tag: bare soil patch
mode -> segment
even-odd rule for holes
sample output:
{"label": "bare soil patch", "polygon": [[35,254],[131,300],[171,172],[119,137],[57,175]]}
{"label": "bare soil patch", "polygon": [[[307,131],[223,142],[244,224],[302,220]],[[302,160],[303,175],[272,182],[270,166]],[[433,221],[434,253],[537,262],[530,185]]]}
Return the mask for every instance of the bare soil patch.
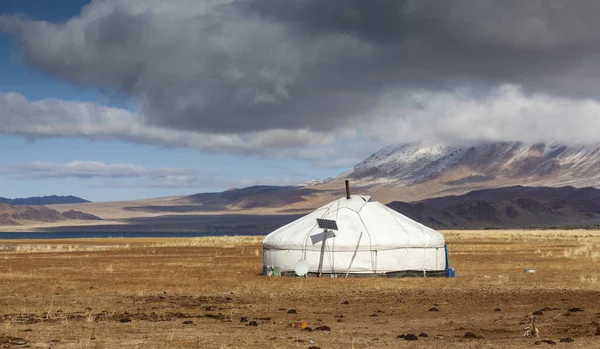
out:
{"label": "bare soil patch", "polygon": [[[428,348],[516,348],[546,346],[551,340],[561,347],[590,348],[599,346],[600,298],[596,255],[600,241],[598,232],[535,232],[448,232],[452,266],[456,269],[457,278],[404,279],[282,278],[261,276],[262,252],[260,238],[130,239],[99,239],[52,241],[0,241],[1,246],[28,244],[43,245],[59,244],[62,248],[4,249],[0,254],[0,348],[242,348],[386,348],[397,347]],[[540,338],[523,338],[523,332],[535,311]],[[536,273],[524,273],[524,269],[536,269]]]}

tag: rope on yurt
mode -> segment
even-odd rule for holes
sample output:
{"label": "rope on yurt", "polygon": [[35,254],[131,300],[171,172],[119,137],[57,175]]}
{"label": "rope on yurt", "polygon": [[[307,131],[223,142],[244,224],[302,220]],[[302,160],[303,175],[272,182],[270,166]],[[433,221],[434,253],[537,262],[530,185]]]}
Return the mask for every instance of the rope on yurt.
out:
{"label": "rope on yurt", "polygon": [[[333,273],[335,274],[335,239],[332,239],[332,246],[330,252],[329,250],[330,260],[331,264],[330,265],[331,268]],[[340,208],[340,201],[344,199],[342,198],[337,200],[337,208],[335,212],[335,219],[337,223],[337,221]],[[322,242],[325,243],[325,240]]]}
{"label": "rope on yurt", "polygon": [[358,216],[362,224],[363,224],[364,230],[369,238],[369,253],[371,256],[371,263],[373,271],[374,269],[374,263],[375,265],[377,264],[373,262],[373,256],[372,251],[373,253],[372,241],[369,230],[368,229],[360,214],[358,214]]}
{"label": "rope on yurt", "polygon": [[[409,235],[407,231],[404,227],[401,222],[397,220],[395,216],[392,212],[396,212],[390,208],[384,205],[384,206],[386,210],[393,218],[397,223],[404,231],[407,235],[407,238]],[[425,246],[429,243],[428,234],[422,229],[422,225],[415,221],[416,225],[423,235],[425,239]],[[424,275],[424,277],[426,272],[425,265],[427,247],[423,247],[423,252],[423,263],[422,267]],[[396,213],[399,213],[403,215],[399,212]]]}
{"label": "rope on yurt", "polygon": [[[361,231],[360,236],[358,242],[360,243],[363,232],[367,231],[366,232],[369,239],[369,252],[371,256],[371,265],[373,270],[376,270],[376,267],[377,263],[373,261],[373,252],[377,253],[377,251],[373,251],[372,244],[372,240],[369,232],[365,223],[360,214],[360,211],[365,207],[367,202],[365,202],[358,211],[353,209],[349,207],[344,207],[347,209],[351,211],[356,213],[356,214],[359,218],[362,225],[363,225],[364,231]],[[357,251],[360,245],[361,244],[357,244],[356,251]]]}
{"label": "rope on yurt", "polygon": [[361,231],[352,257],[345,274],[345,278],[347,278],[351,267],[356,256],[360,243],[363,233],[363,231]]}

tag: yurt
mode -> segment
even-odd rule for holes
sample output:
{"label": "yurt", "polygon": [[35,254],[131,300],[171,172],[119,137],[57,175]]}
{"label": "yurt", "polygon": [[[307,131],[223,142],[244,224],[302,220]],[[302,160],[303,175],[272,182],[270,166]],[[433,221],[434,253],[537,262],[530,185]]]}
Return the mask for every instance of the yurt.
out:
{"label": "yurt", "polygon": [[[299,265],[308,270],[308,275],[329,276],[377,276],[394,277],[417,276],[445,276],[448,263],[444,238],[440,233],[417,222],[364,195],[350,195],[347,187],[347,195],[319,208],[313,212],[294,221],[274,231],[263,239],[263,270],[275,270],[282,275],[294,275]],[[316,220],[328,222],[334,221],[333,229],[325,229]]]}

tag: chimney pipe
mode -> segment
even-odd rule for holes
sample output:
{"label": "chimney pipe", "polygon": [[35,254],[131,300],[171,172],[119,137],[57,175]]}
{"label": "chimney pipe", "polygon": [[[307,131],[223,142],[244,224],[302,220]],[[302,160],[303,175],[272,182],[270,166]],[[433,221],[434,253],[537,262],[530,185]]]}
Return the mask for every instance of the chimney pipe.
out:
{"label": "chimney pipe", "polygon": [[347,199],[350,199],[350,192],[349,181],[347,180],[345,180],[346,196]]}

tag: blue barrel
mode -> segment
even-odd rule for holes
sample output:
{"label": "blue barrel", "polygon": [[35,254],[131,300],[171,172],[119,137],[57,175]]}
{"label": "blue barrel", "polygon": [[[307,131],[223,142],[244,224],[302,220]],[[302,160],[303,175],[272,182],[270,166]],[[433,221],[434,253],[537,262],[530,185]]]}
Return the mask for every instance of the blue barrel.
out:
{"label": "blue barrel", "polygon": [[455,277],[455,272],[454,268],[450,268],[446,269],[446,275],[448,278],[452,278]]}

